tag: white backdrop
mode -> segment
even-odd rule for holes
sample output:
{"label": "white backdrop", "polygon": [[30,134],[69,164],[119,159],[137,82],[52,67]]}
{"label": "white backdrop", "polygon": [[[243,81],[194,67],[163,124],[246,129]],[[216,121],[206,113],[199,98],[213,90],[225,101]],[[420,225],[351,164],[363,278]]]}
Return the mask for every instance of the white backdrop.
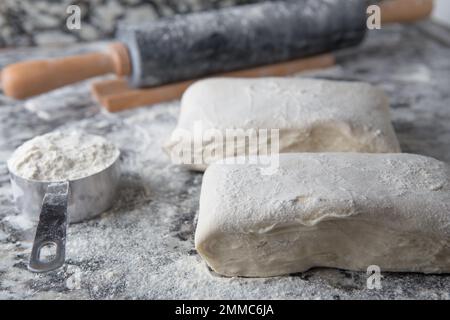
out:
{"label": "white backdrop", "polygon": [[445,23],[450,26],[450,0],[435,0],[435,8],[433,14],[434,17],[437,21]]}

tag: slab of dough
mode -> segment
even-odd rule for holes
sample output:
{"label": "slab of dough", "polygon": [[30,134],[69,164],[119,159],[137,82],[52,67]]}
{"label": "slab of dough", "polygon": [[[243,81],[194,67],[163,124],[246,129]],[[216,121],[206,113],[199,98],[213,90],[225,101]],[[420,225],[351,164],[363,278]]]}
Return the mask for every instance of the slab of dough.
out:
{"label": "slab of dough", "polygon": [[[388,100],[382,91],[366,83],[294,78],[257,78],[253,79],[229,78],[214,78],[195,82],[183,95],[178,125],[166,146],[166,150],[170,153],[174,163],[179,163],[179,150],[188,150],[193,143],[193,155],[201,160],[194,164],[184,162],[194,169],[203,170],[211,163],[218,159],[214,157],[218,149],[223,150],[223,141],[210,139],[201,143],[201,136],[209,129],[214,129],[224,133],[226,129],[279,129],[279,152],[350,152],[393,153],[400,152],[400,147],[390,120]],[[235,155],[233,145],[227,147],[225,156],[243,155],[246,151],[246,143],[237,143]],[[247,150],[247,154],[256,154],[261,145],[266,145],[268,139],[260,136],[257,149]],[[200,135],[194,135],[195,125],[200,126]]]}
{"label": "slab of dough", "polygon": [[318,153],[280,154],[280,164],[278,172],[273,175],[263,175],[257,165],[228,165],[218,162],[210,166],[204,175],[200,201],[200,211],[195,237],[195,244],[199,253],[217,273],[229,276],[274,276],[304,271],[317,266],[366,271],[368,265],[377,265],[384,271],[439,273],[450,273],[450,166],[432,158],[409,154]]}

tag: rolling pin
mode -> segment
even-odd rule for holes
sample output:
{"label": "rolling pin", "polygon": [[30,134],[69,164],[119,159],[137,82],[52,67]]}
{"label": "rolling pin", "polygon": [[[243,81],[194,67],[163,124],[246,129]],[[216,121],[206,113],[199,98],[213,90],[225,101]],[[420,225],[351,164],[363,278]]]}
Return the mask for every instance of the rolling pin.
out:
{"label": "rolling pin", "polygon": [[[357,45],[363,40],[366,30],[366,6],[374,1],[367,0],[298,0],[266,2],[177,16],[135,26],[121,26],[118,31],[118,41],[110,45],[107,51],[49,60],[26,61],[8,66],[2,71],[2,86],[6,95],[21,99],[49,91],[56,88],[93,77],[109,73],[114,73],[119,76],[126,76],[131,87],[141,87],[156,86],[226,72],[315,55]],[[427,15],[422,7],[432,5],[432,0],[395,0],[394,2],[408,3],[408,9],[412,12],[420,6],[422,14]]]}

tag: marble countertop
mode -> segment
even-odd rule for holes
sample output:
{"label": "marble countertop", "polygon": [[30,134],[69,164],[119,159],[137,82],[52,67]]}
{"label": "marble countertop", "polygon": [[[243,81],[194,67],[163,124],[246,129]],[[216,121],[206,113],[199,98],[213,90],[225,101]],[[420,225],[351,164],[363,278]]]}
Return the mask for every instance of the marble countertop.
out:
{"label": "marble countertop", "polygon": [[[177,101],[111,114],[104,111],[90,98],[88,81],[25,101],[14,101],[0,94],[0,299],[159,299],[163,298],[210,299],[450,299],[450,275],[427,275],[404,273],[382,273],[382,289],[367,290],[365,273],[319,268],[301,274],[263,279],[223,278],[211,272],[195,251],[193,241],[202,175],[171,164],[161,147],[176,124],[179,105]],[[73,128],[105,136],[120,147],[123,173],[117,199],[112,209],[95,219],[70,226],[68,232],[66,265],[59,270],[44,274],[34,274],[26,270],[33,234],[33,226],[18,215],[13,203],[6,162],[15,148],[28,139],[52,130]],[[364,44],[357,48],[339,52],[337,67],[305,74],[311,77],[366,81],[383,88],[391,99],[393,122],[404,152],[424,154],[450,163],[450,31],[428,22],[407,26],[394,25],[375,31],[370,31]],[[104,43],[75,44],[67,48],[44,48],[5,50],[0,52],[0,67],[20,59],[64,55],[103,48]]]}
{"label": "marble countertop", "polygon": [[[252,3],[265,0],[179,0],[175,1],[167,0],[80,0],[76,1],[66,0],[1,0],[0,5],[0,47],[37,45],[44,46],[56,44],[65,45],[82,41],[93,41],[108,38],[113,38],[118,25],[124,23],[132,23],[155,20],[159,18],[192,12],[214,9],[234,5]],[[67,18],[74,12],[68,9],[68,5],[77,5],[80,11],[82,28],[69,30],[66,26]]]}

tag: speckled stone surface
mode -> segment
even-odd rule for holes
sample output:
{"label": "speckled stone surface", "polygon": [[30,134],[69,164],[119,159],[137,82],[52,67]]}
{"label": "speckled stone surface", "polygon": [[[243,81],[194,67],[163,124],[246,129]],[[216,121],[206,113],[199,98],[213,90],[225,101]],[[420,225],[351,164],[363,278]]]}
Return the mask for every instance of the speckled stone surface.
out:
{"label": "speckled stone surface", "polygon": [[[328,269],[314,269],[302,274],[264,279],[222,278],[210,272],[194,249],[193,241],[202,175],[170,164],[161,147],[176,123],[179,105],[178,101],[112,114],[104,113],[89,97],[88,86],[86,82],[23,102],[0,96],[0,298],[50,298],[63,299],[78,298],[99,299],[122,298],[139,299],[170,298],[319,299],[450,299],[450,275],[430,275],[382,273],[382,290],[367,290],[365,273]],[[68,231],[67,264],[63,269],[46,274],[34,274],[27,271],[26,266],[31,244],[32,227],[15,212],[5,162],[16,147],[26,140],[57,128],[62,129],[76,128],[107,137],[116,143],[122,151],[123,174],[118,197],[112,209],[93,220],[70,226]],[[339,53],[337,67],[317,72],[311,72],[306,75],[325,78],[367,81],[384,89],[391,99],[393,122],[404,151],[427,155],[450,163],[450,32],[426,22],[407,27],[393,26],[370,32],[364,46]],[[0,53],[0,66],[24,58],[71,53],[102,47],[101,42],[89,46],[79,45],[66,49],[23,49]]]}
{"label": "speckled stone surface", "polygon": [[[0,47],[58,44],[68,44],[80,41],[91,41],[113,37],[119,23],[132,23],[155,20],[161,17],[165,17],[192,12],[212,9],[267,0],[19,0],[1,0],[0,5]],[[74,11],[66,11],[69,5],[77,5],[81,12],[81,30],[69,30],[66,26],[67,19]]]}

